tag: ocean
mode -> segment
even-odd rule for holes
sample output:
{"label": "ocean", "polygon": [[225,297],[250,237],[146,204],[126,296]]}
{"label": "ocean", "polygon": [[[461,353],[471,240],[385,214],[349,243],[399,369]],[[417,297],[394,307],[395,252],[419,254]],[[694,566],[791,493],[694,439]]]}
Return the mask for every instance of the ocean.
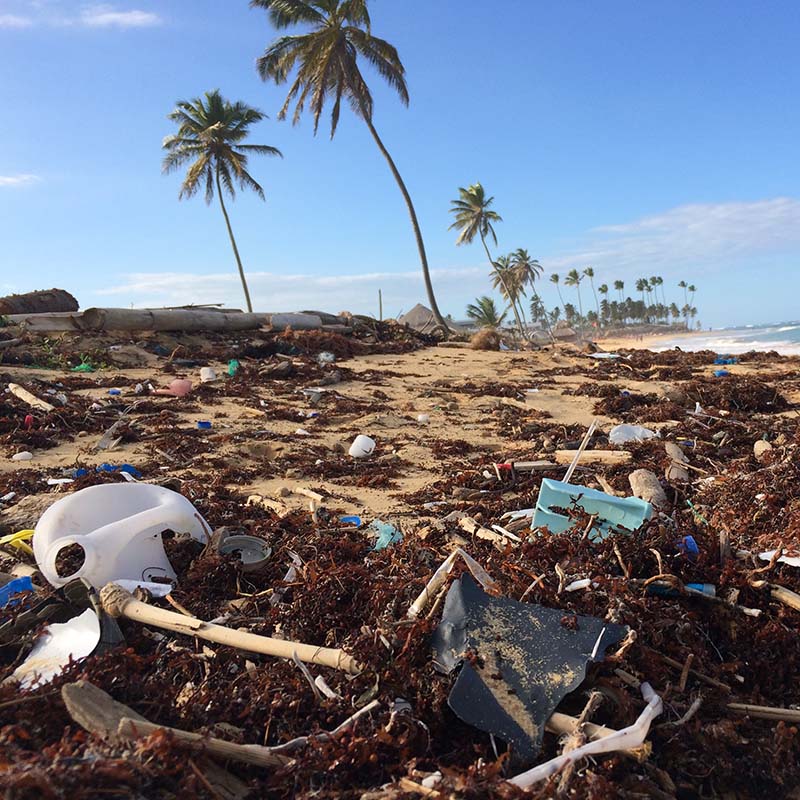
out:
{"label": "ocean", "polygon": [[774,351],[784,355],[800,355],[800,322],[786,322],[772,325],[729,328],[707,331],[699,331],[695,334],[660,340],[653,350],[660,351],[677,347],[687,351],[711,350],[721,355],[728,354],[739,354],[750,351]]}

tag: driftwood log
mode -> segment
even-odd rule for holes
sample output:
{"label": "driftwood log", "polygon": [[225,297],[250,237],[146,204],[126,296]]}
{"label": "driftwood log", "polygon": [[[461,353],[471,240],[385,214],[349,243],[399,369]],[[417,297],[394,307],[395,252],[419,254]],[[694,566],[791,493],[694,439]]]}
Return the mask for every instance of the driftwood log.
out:
{"label": "driftwood log", "polygon": [[288,313],[284,314],[271,313],[255,314],[207,309],[142,309],[90,308],[83,312],[43,314],[17,314],[7,316],[10,323],[22,325],[32,331],[74,331],[93,332],[116,331],[187,331],[192,332],[257,330],[263,327],[282,330],[289,326],[296,330],[318,330],[323,328],[323,321],[316,315]]}

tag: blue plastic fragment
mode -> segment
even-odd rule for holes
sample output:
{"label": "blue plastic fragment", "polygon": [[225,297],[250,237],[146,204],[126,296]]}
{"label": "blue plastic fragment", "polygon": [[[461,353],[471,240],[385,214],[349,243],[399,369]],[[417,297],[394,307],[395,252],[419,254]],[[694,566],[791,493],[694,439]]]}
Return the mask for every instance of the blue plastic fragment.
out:
{"label": "blue plastic fragment", "polygon": [[356,527],[361,527],[362,521],[360,517],[355,515],[350,516],[346,516],[340,517],[339,522],[344,524],[353,525]]}
{"label": "blue plastic fragment", "polygon": [[117,396],[122,394],[120,389],[113,388],[108,390],[108,394],[113,396]]}
{"label": "blue plastic fragment", "polygon": [[680,540],[677,545],[680,552],[687,555],[692,559],[698,556],[700,552],[699,548],[693,536],[687,535]]}
{"label": "blue plastic fragment", "polygon": [[373,550],[380,551],[393,544],[400,543],[403,539],[403,535],[398,529],[391,525],[380,520],[374,520],[368,527],[369,530],[377,534],[377,540]]}
{"label": "blue plastic fragment", "polygon": [[714,376],[718,378],[722,377],[726,377],[730,375],[730,371],[723,369],[719,369],[721,370],[715,370],[713,374],[714,374]]}
{"label": "blue plastic fragment", "polygon": [[19,603],[19,599],[12,599],[14,596],[26,591],[33,591],[34,589],[30,576],[24,576],[11,581],[4,586],[0,588],[0,608],[4,608],[7,606],[12,606]]}
{"label": "blue plastic fragment", "polygon": [[198,429],[202,429],[204,430],[211,429],[213,424],[209,421],[197,421],[196,425]]}
{"label": "blue plastic fragment", "polygon": [[[135,467],[127,463],[119,465],[115,465],[107,463],[102,463],[95,468],[95,472],[102,472],[111,473],[121,471],[129,474],[136,478],[143,478],[142,473]],[[80,468],[72,472],[72,478],[79,478],[84,477],[89,474],[89,470],[85,468]]]}
{"label": "blue plastic fragment", "polygon": [[[680,596],[680,591],[671,585],[658,583],[652,583],[647,586],[646,593],[651,595],[668,596]],[[714,584],[704,583],[687,583],[686,587],[702,593],[709,596],[716,596],[716,588]]]}
{"label": "blue plastic fragment", "polygon": [[569,509],[575,504],[596,517],[589,539],[594,542],[602,541],[612,534],[617,527],[632,531],[637,529],[652,516],[652,505],[636,497],[621,498],[609,495],[599,491],[550,479],[543,479],[532,524],[533,528],[545,527],[552,533],[561,533],[570,529],[574,524],[569,517],[551,509]]}

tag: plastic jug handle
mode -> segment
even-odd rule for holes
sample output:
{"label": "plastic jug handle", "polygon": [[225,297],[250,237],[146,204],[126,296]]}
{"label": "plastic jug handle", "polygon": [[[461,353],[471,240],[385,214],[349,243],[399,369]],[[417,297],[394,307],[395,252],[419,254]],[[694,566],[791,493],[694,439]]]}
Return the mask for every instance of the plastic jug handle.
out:
{"label": "plastic jug handle", "polygon": [[[71,537],[63,537],[54,542],[45,554],[43,566],[44,571],[56,578],[52,582],[61,585],[80,577],[94,569],[97,561],[97,554],[91,542],[84,537],[79,539]],[[78,545],[84,551],[84,561],[80,568],[72,574],[65,576],[59,575],[56,565],[57,557],[62,550],[73,545]]]}

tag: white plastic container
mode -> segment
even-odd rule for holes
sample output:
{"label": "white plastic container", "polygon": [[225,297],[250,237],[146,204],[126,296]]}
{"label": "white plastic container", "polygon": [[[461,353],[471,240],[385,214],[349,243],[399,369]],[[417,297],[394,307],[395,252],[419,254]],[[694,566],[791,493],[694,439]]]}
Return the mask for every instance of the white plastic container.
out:
{"label": "white plastic container", "polygon": [[349,455],[354,458],[363,458],[367,457],[373,453],[377,443],[371,438],[365,435],[358,435],[354,440],[349,450]]}
{"label": "white plastic container", "polygon": [[[125,579],[139,582],[162,578],[175,579],[175,574],[164,550],[161,533],[166,530],[187,534],[202,542],[208,542],[211,530],[191,502],[179,494],[159,486],[138,483],[100,485],[83,489],[56,502],[43,514],[35,528],[33,547],[37,565],[44,576],[53,586],[61,586],[76,578],[85,578],[97,589],[116,579]],[[83,548],[85,556],[83,566],[72,575],[58,576],[55,560],[62,549],[76,544]]]}
{"label": "white plastic container", "polygon": [[215,370],[211,367],[206,366],[200,369],[200,379],[202,383],[206,383],[211,382],[217,380],[217,374]]}

